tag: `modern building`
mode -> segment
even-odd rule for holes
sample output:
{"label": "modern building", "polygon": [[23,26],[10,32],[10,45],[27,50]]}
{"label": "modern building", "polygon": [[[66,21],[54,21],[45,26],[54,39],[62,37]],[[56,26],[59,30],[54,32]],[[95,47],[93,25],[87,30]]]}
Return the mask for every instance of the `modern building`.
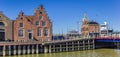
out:
{"label": "modern building", "polygon": [[98,23],[94,21],[89,21],[86,15],[85,15],[82,22],[82,26],[81,30],[82,34],[82,37],[86,37],[84,38],[89,37],[94,37],[92,36],[97,37],[99,36],[100,29],[100,27],[99,23]]}
{"label": "modern building", "polygon": [[113,32],[113,30],[109,28],[108,27],[107,21],[106,23],[105,21],[103,25],[102,23],[100,26],[100,35],[101,37],[105,37],[112,36]]}

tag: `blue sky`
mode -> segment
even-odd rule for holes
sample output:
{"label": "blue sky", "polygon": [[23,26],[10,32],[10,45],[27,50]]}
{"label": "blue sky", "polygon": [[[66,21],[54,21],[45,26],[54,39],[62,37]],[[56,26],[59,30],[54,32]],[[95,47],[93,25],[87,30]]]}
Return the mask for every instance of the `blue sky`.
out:
{"label": "blue sky", "polygon": [[84,14],[88,14],[87,15],[89,19],[90,20],[94,20],[100,23],[100,24],[104,22],[105,21],[107,21],[110,27],[116,30],[119,30],[120,28],[120,0],[0,0],[0,11],[4,11],[2,12],[8,17],[13,20],[15,20],[18,15],[18,13],[22,10],[25,14],[26,15],[33,15],[34,13],[34,9],[39,7],[40,4],[44,4],[43,5],[46,10],[46,11],[48,14],[53,23],[53,33],[56,34],[67,33],[67,31],[72,30],[77,30],[78,25],[77,23],[79,20],[81,25],[81,22],[84,16]]}

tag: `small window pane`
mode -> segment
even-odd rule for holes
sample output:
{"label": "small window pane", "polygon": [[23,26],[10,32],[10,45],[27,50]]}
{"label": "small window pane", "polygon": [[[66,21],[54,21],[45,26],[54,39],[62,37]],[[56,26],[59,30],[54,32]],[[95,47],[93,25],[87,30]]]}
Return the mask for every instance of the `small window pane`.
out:
{"label": "small window pane", "polygon": [[36,24],[36,26],[39,26],[39,21],[37,21]]}
{"label": "small window pane", "polygon": [[2,22],[0,22],[0,26],[4,26],[6,25]]}
{"label": "small window pane", "polygon": [[21,37],[23,37],[23,30],[19,30],[18,32],[18,36]]}
{"label": "small window pane", "polygon": [[40,36],[41,36],[41,30],[42,29],[38,28],[38,32],[37,35]]}
{"label": "small window pane", "polygon": [[40,13],[41,14],[42,14],[41,10]]}
{"label": "small window pane", "polygon": [[32,32],[32,30],[28,30],[28,32]]}
{"label": "small window pane", "polygon": [[44,29],[44,36],[48,36],[48,29]]}
{"label": "small window pane", "polygon": [[41,16],[39,16],[39,19],[42,20],[44,18]]}
{"label": "small window pane", "polygon": [[43,20],[42,22],[42,26],[45,26],[46,24]]}
{"label": "small window pane", "polygon": [[20,23],[20,27],[23,27],[23,23]]}
{"label": "small window pane", "polygon": [[0,15],[0,20],[2,20],[1,16]]}

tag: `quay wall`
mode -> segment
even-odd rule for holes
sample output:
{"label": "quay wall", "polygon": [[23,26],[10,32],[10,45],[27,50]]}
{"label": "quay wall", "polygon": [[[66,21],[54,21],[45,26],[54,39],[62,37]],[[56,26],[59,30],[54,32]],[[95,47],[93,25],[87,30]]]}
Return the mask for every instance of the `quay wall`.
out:
{"label": "quay wall", "polygon": [[22,43],[18,42],[0,42],[0,54],[1,56],[12,55],[17,55],[30,54],[34,54],[47,53],[51,53],[55,52],[53,53],[60,52],[67,52],[72,51],[85,50],[94,49],[95,47],[94,39],[90,38],[86,38],[88,39],[80,39],[66,40],[57,41],[45,42],[22,42],[24,43],[20,42]]}
{"label": "quay wall", "polygon": [[54,42],[50,42],[43,44],[44,48],[44,53],[48,53],[59,52],[67,52],[72,51],[85,50],[94,49],[95,47],[94,39],[83,39],[79,40],[66,41],[58,42],[60,41],[56,42],[58,41]]}

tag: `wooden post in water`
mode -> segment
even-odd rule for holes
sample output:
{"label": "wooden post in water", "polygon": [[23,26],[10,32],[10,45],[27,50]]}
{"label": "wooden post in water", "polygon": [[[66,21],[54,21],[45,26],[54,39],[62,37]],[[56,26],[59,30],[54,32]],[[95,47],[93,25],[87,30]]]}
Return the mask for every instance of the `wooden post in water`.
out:
{"label": "wooden post in water", "polygon": [[3,49],[2,53],[3,51],[3,56],[7,55],[6,54],[5,50],[6,46],[4,44]]}
{"label": "wooden post in water", "polygon": [[36,44],[36,51],[37,55],[39,52],[38,48],[38,44]]}
{"label": "wooden post in water", "polygon": [[83,40],[83,50],[85,50],[85,40]]}
{"label": "wooden post in water", "polygon": [[68,51],[68,42],[66,42],[66,51]]}
{"label": "wooden post in water", "polygon": [[90,40],[88,40],[88,44],[86,45],[88,45],[88,49],[90,49]]}
{"label": "wooden post in water", "polygon": [[94,50],[95,48],[95,43],[93,38],[93,44],[92,42],[93,48]]}
{"label": "wooden post in water", "polygon": [[63,51],[62,50],[62,47],[60,43],[60,51],[59,52]]}
{"label": "wooden post in water", "polygon": [[9,45],[9,55],[11,55],[11,45]]}
{"label": "wooden post in water", "polygon": [[80,50],[79,47],[79,40],[78,43],[78,50]]}
{"label": "wooden post in water", "polygon": [[53,43],[53,49],[52,47],[54,53],[55,51],[55,45]]}
{"label": "wooden post in water", "polygon": [[30,45],[27,45],[27,54],[30,54]]}
{"label": "wooden post in water", "polygon": [[44,46],[44,53],[47,53],[48,51],[48,50],[46,46]]}
{"label": "wooden post in water", "polygon": [[49,53],[51,53],[51,45],[49,45]]}
{"label": "wooden post in water", "polygon": [[16,46],[14,45],[13,47],[14,51],[14,55],[16,55]]}
{"label": "wooden post in water", "polygon": [[72,51],[74,51],[74,42],[72,42]]}
{"label": "wooden post in water", "polygon": [[24,44],[23,46],[23,50],[22,54],[25,54],[26,49]]}
{"label": "wooden post in water", "polygon": [[34,45],[32,45],[32,54],[34,54]]}
{"label": "wooden post in water", "polygon": [[18,45],[18,55],[22,54],[21,53],[21,47],[22,46]]}

